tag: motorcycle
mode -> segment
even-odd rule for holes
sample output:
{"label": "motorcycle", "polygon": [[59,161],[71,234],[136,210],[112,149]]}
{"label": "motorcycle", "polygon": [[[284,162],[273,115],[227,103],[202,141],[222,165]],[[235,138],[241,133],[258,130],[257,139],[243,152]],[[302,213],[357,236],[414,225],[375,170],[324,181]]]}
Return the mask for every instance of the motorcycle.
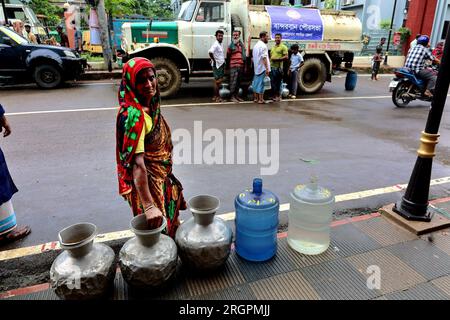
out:
{"label": "motorcycle", "polygon": [[426,89],[426,82],[418,77],[408,68],[402,68],[396,69],[395,74],[395,78],[390,82],[389,87],[390,92],[392,92],[392,100],[396,107],[402,108],[407,106],[411,101],[418,100],[429,102],[431,102],[432,98],[425,96],[424,93]]}

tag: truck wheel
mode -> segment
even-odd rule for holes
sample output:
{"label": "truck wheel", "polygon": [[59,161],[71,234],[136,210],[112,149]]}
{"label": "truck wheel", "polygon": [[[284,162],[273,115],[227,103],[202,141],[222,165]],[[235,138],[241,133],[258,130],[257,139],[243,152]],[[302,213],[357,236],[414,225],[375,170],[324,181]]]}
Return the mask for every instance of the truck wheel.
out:
{"label": "truck wheel", "polygon": [[326,80],[326,68],[324,64],[320,59],[316,58],[312,58],[305,60],[304,65],[300,69],[298,75],[298,84],[301,91],[305,93],[314,93],[319,91],[323,86]]}
{"label": "truck wheel", "polygon": [[62,79],[61,72],[55,67],[51,65],[40,65],[35,68],[34,73],[34,78],[36,83],[40,88],[49,89],[57,87],[62,83]]}
{"label": "truck wheel", "polygon": [[155,66],[157,73],[158,83],[160,91],[161,97],[169,97],[175,95],[181,87],[181,73],[179,69],[175,64],[175,63],[168,59],[159,57],[154,59],[153,57],[152,62]]}

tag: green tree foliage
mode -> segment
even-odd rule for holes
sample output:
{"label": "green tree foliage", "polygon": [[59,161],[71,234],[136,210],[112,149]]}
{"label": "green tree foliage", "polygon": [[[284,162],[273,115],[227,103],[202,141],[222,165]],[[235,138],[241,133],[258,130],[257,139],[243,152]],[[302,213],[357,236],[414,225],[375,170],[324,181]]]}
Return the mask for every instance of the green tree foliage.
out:
{"label": "green tree foliage", "polygon": [[135,13],[135,9],[136,3],[140,2],[142,0],[105,0],[105,5],[106,11],[114,17],[118,17],[128,15],[134,14]]}
{"label": "green tree foliage", "polygon": [[335,9],[336,7],[336,0],[325,0],[325,6],[324,4],[325,9]]}
{"label": "green tree foliage", "polygon": [[140,0],[135,2],[135,13],[142,15],[148,18],[159,19],[169,19],[173,18],[173,13],[170,6],[171,2],[170,0]]}
{"label": "green tree foliage", "polygon": [[380,23],[380,28],[384,30],[388,30],[390,29],[391,21],[388,19],[384,19],[386,20],[382,20]]}
{"label": "green tree foliage", "polygon": [[61,19],[61,15],[63,14],[63,9],[53,4],[48,0],[31,0],[29,4],[31,8],[34,12],[36,14],[41,14],[46,16],[48,25],[54,26],[60,23]]}

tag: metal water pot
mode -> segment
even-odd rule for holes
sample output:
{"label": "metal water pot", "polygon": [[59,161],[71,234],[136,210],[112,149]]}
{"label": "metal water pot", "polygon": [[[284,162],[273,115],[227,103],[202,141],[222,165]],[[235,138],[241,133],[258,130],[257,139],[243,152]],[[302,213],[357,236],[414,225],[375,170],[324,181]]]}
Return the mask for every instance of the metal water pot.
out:
{"label": "metal water pot", "polygon": [[222,86],[223,87],[219,90],[219,94],[221,98],[225,98],[225,99],[229,97],[231,93],[230,88],[229,90],[229,85],[227,83],[223,83]]}
{"label": "metal water pot", "polygon": [[286,98],[289,96],[289,92],[290,93],[286,83],[282,83],[281,94],[282,98]]}
{"label": "metal water pot", "polygon": [[167,220],[163,216],[163,222],[161,226],[155,229],[149,230],[147,226],[146,216],[142,214],[133,218],[130,223],[131,229],[136,236],[126,242],[120,251],[119,256],[119,264],[124,279],[129,285],[140,288],[147,287],[156,287],[160,286],[169,280],[176,271],[178,257],[176,244],[172,238],[160,233],[167,227]]}
{"label": "metal water pot", "polygon": [[265,76],[264,81],[264,90],[270,90],[271,88],[271,80],[269,76]]}
{"label": "metal water pot", "polygon": [[59,240],[61,247],[64,251],[54,260],[50,270],[50,278],[52,287],[60,298],[65,299],[75,300],[96,299],[105,296],[112,286],[114,280],[115,270],[114,260],[115,256],[114,251],[107,245],[100,243],[94,243],[94,239],[97,233],[97,227],[91,223],[78,223],[64,229],[59,232]]}
{"label": "metal water pot", "polygon": [[223,265],[226,261],[231,251],[232,235],[232,230],[222,219],[215,216],[215,214],[220,202],[218,198],[210,195],[200,195],[192,198],[188,201],[190,209],[194,216],[181,224],[176,233],[175,240],[179,249],[179,254],[183,264],[192,269],[199,270],[209,270],[217,268]]}

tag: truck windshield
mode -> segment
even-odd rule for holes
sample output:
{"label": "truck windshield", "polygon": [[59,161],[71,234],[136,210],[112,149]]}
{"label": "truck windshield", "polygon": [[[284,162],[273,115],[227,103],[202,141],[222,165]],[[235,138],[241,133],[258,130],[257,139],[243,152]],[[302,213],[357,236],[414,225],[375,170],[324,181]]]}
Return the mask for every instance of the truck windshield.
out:
{"label": "truck windshield", "polygon": [[178,20],[189,21],[191,21],[192,18],[195,10],[196,8],[197,1],[193,1],[188,1],[183,3],[181,7],[180,12],[178,16]]}
{"label": "truck windshield", "polygon": [[28,7],[24,7],[26,14],[30,20],[31,23],[36,26],[36,25],[40,24],[40,23],[35,14],[33,10],[30,10],[32,9]]}

